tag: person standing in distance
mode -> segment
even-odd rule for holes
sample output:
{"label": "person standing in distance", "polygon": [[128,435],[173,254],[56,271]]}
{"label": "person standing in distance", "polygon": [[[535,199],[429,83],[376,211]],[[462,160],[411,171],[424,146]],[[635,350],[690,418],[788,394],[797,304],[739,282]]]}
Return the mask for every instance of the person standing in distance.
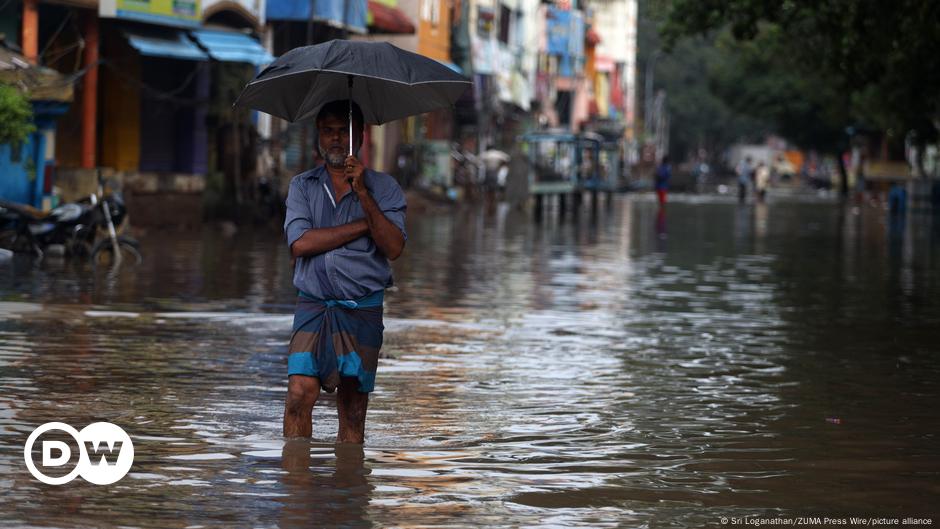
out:
{"label": "person standing in distance", "polygon": [[655,187],[660,208],[664,207],[666,203],[669,186],[669,182],[671,178],[671,169],[670,160],[668,155],[663,155],[660,165],[656,168],[655,175]]}

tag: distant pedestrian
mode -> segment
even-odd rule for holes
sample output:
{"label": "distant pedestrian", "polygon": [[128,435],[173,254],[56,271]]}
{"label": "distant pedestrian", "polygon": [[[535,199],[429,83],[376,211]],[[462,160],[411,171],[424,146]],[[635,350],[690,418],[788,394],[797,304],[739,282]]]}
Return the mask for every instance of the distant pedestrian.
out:
{"label": "distant pedestrian", "polygon": [[655,174],[655,187],[660,207],[664,206],[666,202],[669,185],[669,181],[671,177],[671,167],[668,155],[662,157],[661,163],[657,168]]}
{"label": "distant pedestrian", "polygon": [[513,147],[511,154],[511,160],[509,164],[509,171],[506,182],[505,194],[505,198],[511,207],[520,209],[524,207],[529,196],[529,181],[528,179],[530,168],[528,155],[522,149],[521,144],[517,142]]}
{"label": "distant pedestrian", "polygon": [[740,203],[744,203],[746,199],[747,189],[752,177],[751,157],[748,156],[741,160],[736,168],[737,179],[738,183],[738,197]]}
{"label": "distant pedestrian", "polygon": [[771,178],[770,169],[764,162],[760,162],[757,167],[755,174],[754,181],[756,198],[759,203],[763,203],[765,199],[767,189],[769,186]]}
{"label": "distant pedestrian", "polygon": [[498,179],[501,167],[510,160],[509,155],[490,144],[487,149],[481,154],[484,170],[483,188],[485,193],[486,202],[489,207],[495,206],[500,188]]}
{"label": "distant pedestrian", "polygon": [[497,171],[496,180],[497,189],[499,194],[500,198],[504,198],[505,194],[506,186],[510,169],[508,162],[503,162]]}
{"label": "distant pedestrian", "polygon": [[891,235],[892,243],[890,247],[893,254],[900,254],[901,250],[898,246],[905,229],[907,201],[908,201],[906,186],[898,182],[891,182],[888,197],[889,213],[888,217],[889,223],[889,235]]}
{"label": "distant pedestrian", "polygon": [[907,191],[904,186],[897,182],[891,182],[888,197],[889,209],[889,213],[892,217],[897,216],[902,216],[905,214],[907,205]]}
{"label": "distant pedestrian", "polygon": [[862,204],[865,200],[866,187],[865,168],[867,161],[865,153],[860,153],[855,174],[855,184],[856,202]]}

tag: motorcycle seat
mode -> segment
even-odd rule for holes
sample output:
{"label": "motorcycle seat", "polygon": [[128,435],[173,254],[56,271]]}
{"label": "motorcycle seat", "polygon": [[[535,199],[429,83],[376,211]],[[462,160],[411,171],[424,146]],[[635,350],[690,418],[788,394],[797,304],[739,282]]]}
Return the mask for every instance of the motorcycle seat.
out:
{"label": "motorcycle seat", "polygon": [[0,199],[0,207],[14,213],[31,220],[42,220],[47,218],[50,214],[28,205]]}

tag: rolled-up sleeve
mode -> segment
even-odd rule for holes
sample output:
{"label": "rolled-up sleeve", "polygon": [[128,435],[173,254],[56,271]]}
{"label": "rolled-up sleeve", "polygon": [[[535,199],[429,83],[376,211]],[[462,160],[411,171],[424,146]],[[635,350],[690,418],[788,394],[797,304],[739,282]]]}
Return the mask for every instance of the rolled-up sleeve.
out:
{"label": "rolled-up sleeve", "polygon": [[284,230],[289,248],[298,239],[308,230],[313,227],[310,216],[310,211],[309,202],[303,187],[303,175],[297,175],[291,182],[286,201],[286,215],[284,225]]}
{"label": "rolled-up sleeve", "polygon": [[407,207],[405,195],[395,179],[389,175],[384,175],[382,188],[377,197],[377,202],[381,210],[388,220],[398,227],[402,233],[405,241],[408,237],[405,226],[406,212]]}

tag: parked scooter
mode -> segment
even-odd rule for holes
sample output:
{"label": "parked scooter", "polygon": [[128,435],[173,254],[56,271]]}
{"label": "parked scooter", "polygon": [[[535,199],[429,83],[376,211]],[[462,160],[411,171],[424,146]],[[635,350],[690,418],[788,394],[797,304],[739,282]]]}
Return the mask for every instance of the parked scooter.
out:
{"label": "parked scooter", "polygon": [[126,216],[127,211],[120,193],[115,191],[104,197],[103,186],[99,183],[97,192],[76,203],[65,204],[45,213],[29,206],[0,200],[0,246],[16,252],[32,254],[40,258],[50,254],[64,255],[70,257],[90,257],[96,265],[122,261],[136,264],[142,261],[138,241],[123,235],[117,235],[115,225],[120,226]]}

